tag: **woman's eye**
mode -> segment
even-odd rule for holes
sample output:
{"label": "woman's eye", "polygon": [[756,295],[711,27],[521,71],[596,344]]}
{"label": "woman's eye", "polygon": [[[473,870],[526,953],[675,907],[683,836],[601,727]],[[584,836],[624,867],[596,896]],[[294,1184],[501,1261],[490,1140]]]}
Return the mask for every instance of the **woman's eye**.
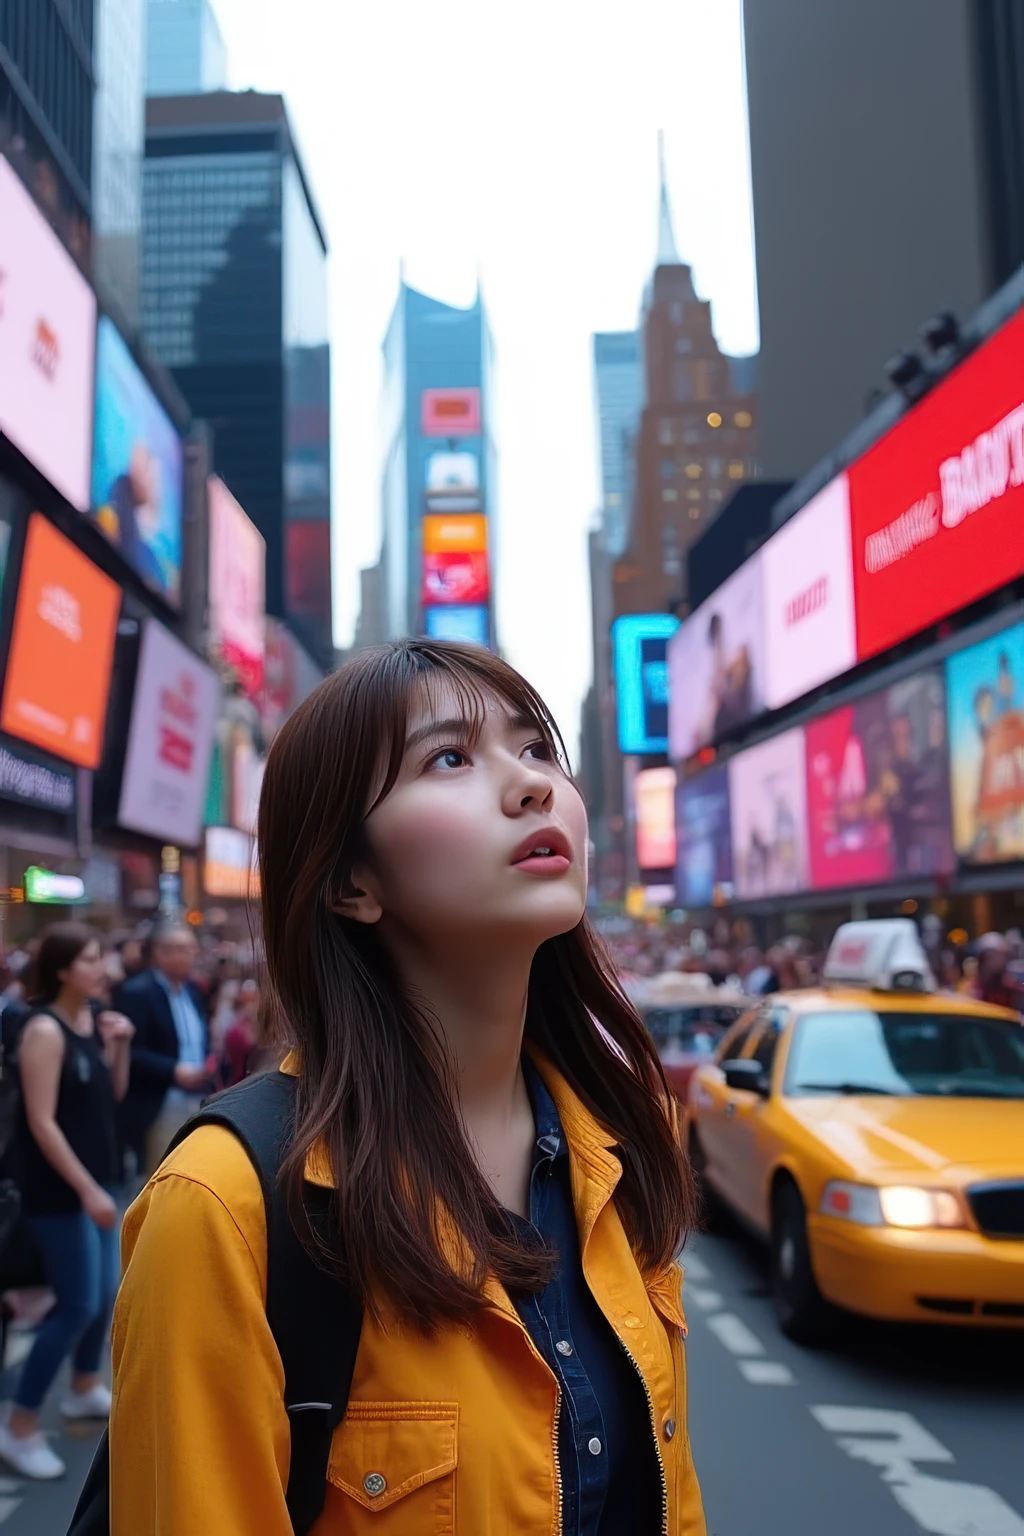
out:
{"label": "woman's eye", "polygon": [[537,760],[549,762],[552,761],[552,753],[550,748],[546,742],[542,740],[531,743],[526,749],[526,752],[531,756]]}
{"label": "woman's eye", "polygon": [[431,761],[431,766],[452,769],[464,766],[468,761],[467,755],[462,749],[448,748],[438,753]]}

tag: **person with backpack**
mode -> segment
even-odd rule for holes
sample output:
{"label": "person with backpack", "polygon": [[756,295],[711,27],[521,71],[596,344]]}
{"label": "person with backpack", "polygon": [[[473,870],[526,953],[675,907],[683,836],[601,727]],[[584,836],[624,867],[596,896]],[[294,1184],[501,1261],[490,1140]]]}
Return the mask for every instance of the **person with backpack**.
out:
{"label": "person with backpack", "polygon": [[39,947],[29,1016],[19,1029],[16,1049],[21,1092],[13,1151],[23,1215],[45,1261],[47,1279],[57,1301],[43,1321],[22,1370],[8,1422],[0,1426],[0,1457],[22,1476],[41,1480],[62,1476],[66,1467],[37,1428],[40,1407],[63,1361],[72,1354],[71,1388],[61,1400],[61,1412],[70,1420],[107,1417],[111,1394],[100,1378],[100,1364],[117,1283],[116,1206],[109,1189],[117,1179],[115,1103],[127,1090],[132,1024],[120,1014],[90,1006],[103,989],[104,960],[98,935],[84,924],[63,921],[47,928]]}
{"label": "person with backpack", "polygon": [[660,1536],[704,1536],[705,1525],[687,1430],[685,1331],[677,1253],[694,1217],[692,1186],[655,1049],[586,921],[587,818],[547,709],[533,688],[501,659],[473,645],[410,639],[361,653],[317,688],[284,725],[270,749],[259,809],[258,841],[267,1018],[286,1055],[281,1067],[215,1097],[177,1142],[124,1219],[122,1281],[113,1326],[114,1402],[108,1445],[95,1465],[73,1531],[127,1536],[292,1536]]}

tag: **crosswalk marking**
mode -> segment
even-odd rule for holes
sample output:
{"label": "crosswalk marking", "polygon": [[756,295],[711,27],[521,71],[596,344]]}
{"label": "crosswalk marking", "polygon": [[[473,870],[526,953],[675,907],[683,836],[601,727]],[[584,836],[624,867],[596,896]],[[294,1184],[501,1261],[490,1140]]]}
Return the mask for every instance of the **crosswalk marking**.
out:
{"label": "crosswalk marking", "polygon": [[762,1385],[786,1386],[795,1384],[795,1378],[789,1368],[780,1362],[754,1359],[741,1359],[737,1361],[738,1367],[745,1379],[753,1384]]}
{"label": "crosswalk marking", "polygon": [[688,1304],[692,1304],[704,1312],[720,1308],[724,1302],[720,1293],[713,1290],[691,1287],[685,1293],[685,1300]]}
{"label": "crosswalk marking", "polygon": [[712,1277],[711,1272],[705,1262],[695,1253],[685,1249],[680,1257],[684,1268],[686,1282],[695,1281],[699,1283],[705,1283],[711,1281]]}
{"label": "crosswalk marking", "polygon": [[739,1317],[730,1313],[719,1313],[708,1318],[707,1326],[731,1353],[741,1356],[763,1356],[766,1351],[761,1341]]}

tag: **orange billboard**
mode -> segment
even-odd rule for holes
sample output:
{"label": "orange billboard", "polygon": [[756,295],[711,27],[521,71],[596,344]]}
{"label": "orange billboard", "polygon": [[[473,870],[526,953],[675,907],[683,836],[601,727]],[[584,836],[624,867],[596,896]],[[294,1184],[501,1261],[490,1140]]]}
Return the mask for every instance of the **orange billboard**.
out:
{"label": "orange billboard", "polygon": [[465,553],[479,553],[487,550],[487,520],[485,514],[427,514],[423,520],[423,553],[428,554]]}
{"label": "orange billboard", "polygon": [[101,756],[114,643],[122,590],[40,514],[34,512],[29,521],[0,714],[0,729],[82,767],[97,768]]}

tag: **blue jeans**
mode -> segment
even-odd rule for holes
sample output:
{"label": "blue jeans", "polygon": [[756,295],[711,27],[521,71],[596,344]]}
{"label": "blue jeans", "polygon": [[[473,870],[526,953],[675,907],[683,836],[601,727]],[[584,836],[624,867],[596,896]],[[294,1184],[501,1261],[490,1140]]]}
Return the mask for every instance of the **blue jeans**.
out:
{"label": "blue jeans", "polygon": [[23,1368],[15,1399],[16,1407],[37,1411],[64,1360],[74,1348],[73,1369],[80,1374],[97,1373],[109,1325],[117,1285],[118,1229],[102,1230],[82,1211],[74,1214],[26,1218],[45,1258],[48,1283],[56,1294],[56,1304],[44,1320]]}

